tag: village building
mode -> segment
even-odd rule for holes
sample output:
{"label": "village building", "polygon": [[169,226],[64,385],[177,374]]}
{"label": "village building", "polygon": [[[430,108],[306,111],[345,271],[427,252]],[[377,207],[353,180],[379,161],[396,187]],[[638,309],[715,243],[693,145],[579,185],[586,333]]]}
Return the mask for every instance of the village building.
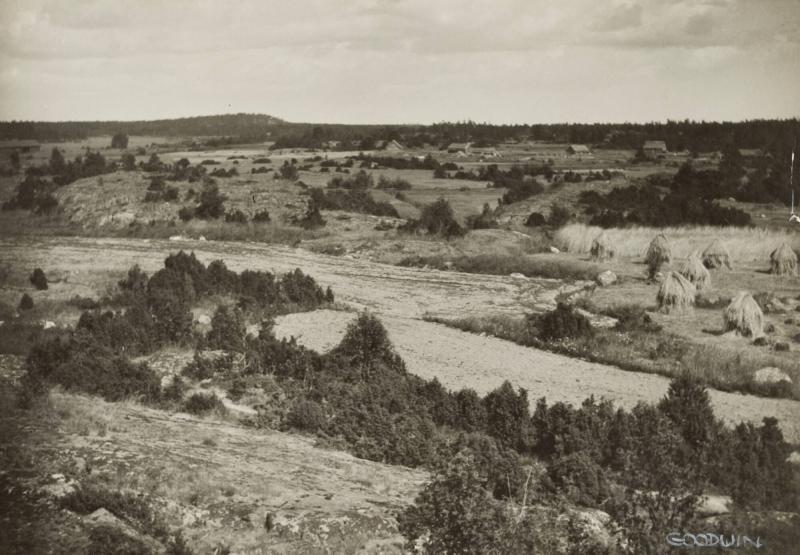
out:
{"label": "village building", "polygon": [[457,153],[462,152],[467,155],[470,151],[471,143],[452,143],[447,146],[447,153]]}
{"label": "village building", "polygon": [[665,141],[659,140],[649,140],[644,142],[642,149],[643,153],[649,158],[655,158],[662,155],[666,154],[668,152],[667,147]]}
{"label": "village building", "polygon": [[572,155],[590,155],[591,151],[587,145],[579,144],[570,144],[566,150],[567,154]]}

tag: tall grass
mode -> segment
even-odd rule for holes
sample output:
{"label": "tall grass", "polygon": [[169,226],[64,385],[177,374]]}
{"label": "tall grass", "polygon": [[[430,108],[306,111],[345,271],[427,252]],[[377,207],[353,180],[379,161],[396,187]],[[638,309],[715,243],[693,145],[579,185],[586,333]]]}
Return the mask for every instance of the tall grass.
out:
{"label": "tall grass", "polygon": [[769,261],[769,254],[784,241],[795,249],[800,249],[800,235],[791,232],[757,227],[752,228],[699,226],[656,228],[641,227],[604,229],[599,227],[580,224],[570,224],[560,229],[556,234],[556,242],[571,252],[580,253],[589,253],[592,242],[601,232],[605,231],[618,256],[635,258],[644,256],[650,243],[655,236],[662,233],[668,237],[674,257],[679,258],[688,257],[695,249],[701,252],[715,239],[720,239],[731,254],[733,262],[757,263],[765,263]]}

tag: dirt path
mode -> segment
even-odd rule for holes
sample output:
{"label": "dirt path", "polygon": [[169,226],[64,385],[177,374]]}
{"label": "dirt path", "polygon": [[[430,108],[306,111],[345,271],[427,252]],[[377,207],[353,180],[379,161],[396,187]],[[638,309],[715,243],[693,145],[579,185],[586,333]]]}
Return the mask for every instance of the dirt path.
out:
{"label": "dirt path", "polygon": [[[150,273],[162,266],[165,255],[180,249],[193,249],[204,263],[221,257],[231,269],[239,271],[248,268],[283,272],[299,267],[325,286],[331,285],[339,300],[377,313],[385,323],[393,341],[411,371],[426,378],[436,377],[450,388],[470,387],[483,394],[508,379],[514,386],[528,388],[531,400],[544,396],[551,402],[562,401],[578,403],[588,396],[605,397],[629,408],[639,401],[656,401],[665,394],[669,380],[656,375],[631,372],[520,346],[492,337],[481,337],[420,320],[426,312],[448,318],[490,312],[518,314],[529,308],[551,304],[561,284],[553,280],[532,280],[387,266],[364,260],[318,255],[301,249],[236,243],[57,238],[19,242],[0,241],[0,261],[14,260],[17,267],[32,268],[36,266],[72,272],[68,280],[95,284],[101,291],[109,281],[108,270],[120,275],[135,262]],[[731,422],[748,421],[759,422],[767,415],[778,418],[788,440],[800,442],[800,402],[714,391],[710,392],[717,415]],[[302,342],[321,351],[337,342],[352,314],[327,311],[283,317],[278,328],[281,333],[300,336]]]}

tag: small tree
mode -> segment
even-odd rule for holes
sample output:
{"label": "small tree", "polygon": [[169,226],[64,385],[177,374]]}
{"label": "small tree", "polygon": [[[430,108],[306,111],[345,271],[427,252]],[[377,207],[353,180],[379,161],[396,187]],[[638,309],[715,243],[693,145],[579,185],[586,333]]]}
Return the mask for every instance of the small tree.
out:
{"label": "small tree", "polygon": [[37,290],[48,290],[48,284],[46,276],[41,268],[36,268],[32,273],[29,279],[34,286]]}
{"label": "small tree", "polygon": [[33,309],[34,305],[34,301],[26,292],[22,297],[18,306],[20,311],[25,311]]}
{"label": "small tree", "polygon": [[58,175],[64,172],[66,168],[66,163],[62,153],[56,146],[52,150],[49,162],[49,170],[51,174]]}
{"label": "small tree", "polygon": [[447,238],[455,236],[463,235],[464,231],[460,225],[456,220],[451,206],[444,198],[440,198],[435,202],[424,207],[420,216],[419,225],[425,229],[432,235],[441,235]]}
{"label": "small tree", "polygon": [[242,352],[245,347],[246,328],[243,316],[241,312],[238,308],[231,309],[225,305],[219,305],[211,320],[211,329],[206,338],[207,345],[210,349],[227,351]]}
{"label": "small tree", "polygon": [[201,219],[219,219],[224,213],[224,202],[228,198],[219,192],[218,186],[212,181],[208,181],[201,192],[199,199],[199,204],[195,210],[195,216]]}
{"label": "small tree", "polygon": [[135,170],[136,164],[136,159],[133,153],[124,153],[121,159],[122,164],[122,168],[126,171],[131,171]]}
{"label": "small tree", "polygon": [[114,134],[111,141],[111,148],[118,149],[126,149],[128,146],[129,139],[127,135],[123,133],[119,132]]}

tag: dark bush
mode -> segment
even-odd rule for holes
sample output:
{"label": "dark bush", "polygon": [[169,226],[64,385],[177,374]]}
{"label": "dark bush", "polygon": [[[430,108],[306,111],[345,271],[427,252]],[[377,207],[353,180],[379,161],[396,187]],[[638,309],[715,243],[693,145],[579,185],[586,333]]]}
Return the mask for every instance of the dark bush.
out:
{"label": "dark bush", "polygon": [[594,336],[594,331],[588,319],[583,315],[578,313],[570,306],[563,303],[559,303],[556,309],[543,315],[538,321],[537,325],[540,337],[545,340],[575,339]]}
{"label": "dark bush", "polygon": [[46,276],[41,268],[36,268],[32,273],[29,279],[30,283],[34,285],[37,290],[48,290],[48,284]]}
{"label": "dark bush", "polygon": [[525,226],[532,227],[539,227],[545,225],[547,221],[544,215],[536,212],[532,212],[528,217],[525,222]]}
{"label": "dark bush", "polygon": [[296,400],[289,412],[287,416],[287,423],[291,428],[311,432],[316,432],[320,430],[325,426],[326,420],[324,409],[319,403],[309,400]]}
{"label": "dark bush", "polygon": [[226,409],[221,399],[213,393],[194,393],[185,400],[182,409],[189,413],[196,415],[205,415],[212,412],[220,414],[224,414]]}
{"label": "dark bush", "polygon": [[429,234],[442,236],[446,238],[463,235],[465,231],[456,220],[451,206],[445,199],[441,198],[434,203],[424,207],[419,220],[411,220],[404,226],[398,229],[402,231],[415,231],[420,228],[425,230]]}
{"label": "dark bush", "polygon": [[219,305],[216,310],[211,320],[211,328],[206,337],[206,345],[208,349],[238,352],[243,352],[245,348],[245,344],[246,328],[244,318],[241,312],[238,308],[230,308],[225,305]]}
{"label": "dark bush", "polygon": [[558,458],[548,466],[548,476],[555,487],[559,490],[572,502],[583,506],[598,507],[609,497],[610,493],[608,481],[602,468],[584,452],[577,452]]}
{"label": "dark bush", "polygon": [[25,311],[30,310],[34,308],[34,302],[32,298],[26,293],[22,295],[18,307],[19,311]]}
{"label": "dark bush", "polygon": [[256,223],[268,223],[272,220],[269,213],[266,209],[256,212],[253,216],[252,221]]}
{"label": "dark bush", "polygon": [[201,219],[219,219],[224,213],[224,201],[227,199],[225,195],[221,194],[217,185],[212,180],[205,183],[202,191],[199,196],[199,203],[194,212],[194,216]]}
{"label": "dark bush", "polygon": [[572,216],[571,211],[566,207],[559,205],[552,206],[550,214],[548,218],[548,224],[553,227],[560,227],[568,223]]}
{"label": "dark bush", "polygon": [[230,223],[242,224],[246,224],[248,221],[247,217],[245,213],[239,209],[236,209],[232,211],[228,211],[225,215],[225,222]]}
{"label": "dark bush", "polygon": [[178,210],[178,216],[181,220],[185,222],[189,221],[193,219],[195,215],[195,209],[191,207],[185,206]]}

